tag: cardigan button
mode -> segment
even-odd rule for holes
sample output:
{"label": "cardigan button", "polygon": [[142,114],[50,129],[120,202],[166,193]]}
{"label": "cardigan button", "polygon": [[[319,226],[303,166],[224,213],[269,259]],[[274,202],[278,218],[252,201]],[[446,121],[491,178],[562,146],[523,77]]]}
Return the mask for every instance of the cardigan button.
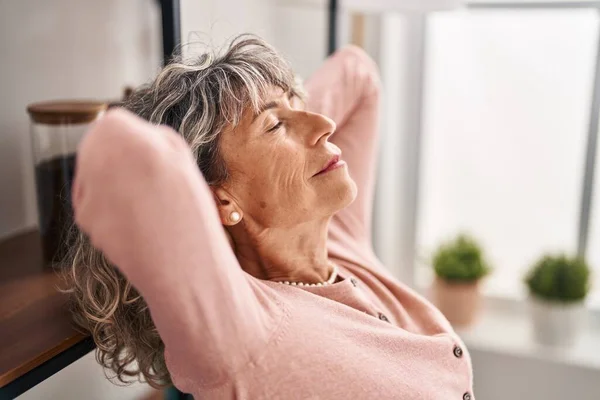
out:
{"label": "cardigan button", "polygon": [[453,350],[453,353],[456,358],[461,358],[463,355],[463,351],[461,347],[457,346],[455,346]]}
{"label": "cardigan button", "polygon": [[382,313],[378,313],[378,318],[383,321],[388,322],[389,322],[388,318]]}
{"label": "cardigan button", "polygon": [[356,287],[358,286],[358,282],[355,278],[351,277],[353,278],[350,278],[350,281],[353,286]]}
{"label": "cardigan button", "polygon": [[467,393],[464,393],[463,398],[463,400],[472,400],[472,397],[470,393],[469,392],[465,392]]}

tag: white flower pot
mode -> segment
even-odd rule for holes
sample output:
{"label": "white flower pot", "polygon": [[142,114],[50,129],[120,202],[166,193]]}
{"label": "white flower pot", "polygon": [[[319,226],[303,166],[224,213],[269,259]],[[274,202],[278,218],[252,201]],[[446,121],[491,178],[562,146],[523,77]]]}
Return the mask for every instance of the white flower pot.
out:
{"label": "white flower pot", "polygon": [[530,299],[530,306],[532,314],[533,330],[534,339],[541,345],[567,347],[574,344],[585,320],[585,308],[583,302],[569,303],[552,302],[531,296]]}

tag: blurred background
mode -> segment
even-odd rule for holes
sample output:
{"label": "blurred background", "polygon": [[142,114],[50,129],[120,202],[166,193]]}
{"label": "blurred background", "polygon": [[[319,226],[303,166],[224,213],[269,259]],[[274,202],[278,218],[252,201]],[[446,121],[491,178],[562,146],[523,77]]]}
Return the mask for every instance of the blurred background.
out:
{"label": "blurred background", "polygon": [[[374,245],[380,258],[396,277],[439,303],[454,305],[444,313],[473,313],[455,323],[473,358],[477,399],[600,399],[600,184],[595,172],[600,88],[597,80],[600,30],[599,1],[538,1],[484,2],[395,0],[339,0],[333,26],[329,0],[179,0],[182,52],[191,55],[207,42],[219,46],[238,32],[258,33],[286,55],[299,75],[307,79],[326,57],[334,34],[337,48],[351,42],[362,47],[379,63],[384,89],[379,170],[374,219]],[[120,99],[126,86],[136,86],[154,77],[163,62],[161,3],[155,0],[0,0],[1,101],[0,112],[0,238],[12,236],[38,224],[34,162],[27,105],[37,101],[83,98],[104,101]],[[150,391],[141,383],[123,389],[107,382],[102,371],[89,354],[22,395],[19,399],[140,399]],[[476,311],[459,310],[466,292],[470,303],[482,304]],[[486,273],[469,272],[467,263],[475,257]],[[462,260],[457,269],[447,260]],[[443,289],[443,282],[453,283],[452,289]]]}

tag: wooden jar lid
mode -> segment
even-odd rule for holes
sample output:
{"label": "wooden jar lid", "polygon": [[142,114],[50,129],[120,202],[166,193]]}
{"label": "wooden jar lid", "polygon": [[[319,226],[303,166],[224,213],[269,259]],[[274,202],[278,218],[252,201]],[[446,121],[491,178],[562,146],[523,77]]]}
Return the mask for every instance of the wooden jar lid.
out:
{"label": "wooden jar lid", "polygon": [[58,100],[54,101],[40,102],[28,105],[27,110],[33,122],[43,124],[52,125],[75,124],[83,124],[91,122],[97,118],[99,114],[106,110],[107,104],[103,102],[80,100]]}

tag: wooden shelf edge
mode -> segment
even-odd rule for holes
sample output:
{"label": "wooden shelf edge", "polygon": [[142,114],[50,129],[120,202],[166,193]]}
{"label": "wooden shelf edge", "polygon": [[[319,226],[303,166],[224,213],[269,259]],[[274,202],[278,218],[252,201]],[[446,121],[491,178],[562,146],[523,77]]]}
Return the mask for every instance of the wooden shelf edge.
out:
{"label": "wooden shelf edge", "polygon": [[74,336],[67,339],[58,345],[39,355],[34,358],[29,360],[24,363],[0,376],[0,388],[12,382],[37,367],[80,342],[88,337],[88,336],[79,333]]}

